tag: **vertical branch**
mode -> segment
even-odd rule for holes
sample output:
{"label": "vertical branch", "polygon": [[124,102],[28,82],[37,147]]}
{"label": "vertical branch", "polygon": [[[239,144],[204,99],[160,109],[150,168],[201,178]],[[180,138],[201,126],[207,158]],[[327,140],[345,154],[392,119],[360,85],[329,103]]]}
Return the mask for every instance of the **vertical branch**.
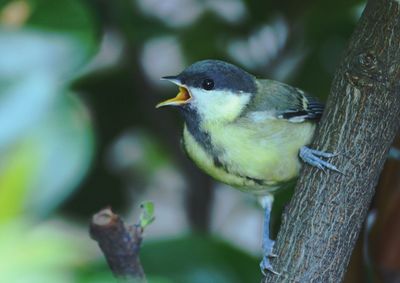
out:
{"label": "vertical branch", "polygon": [[264,282],[342,282],[352,252],[368,210],[381,171],[388,151],[400,125],[400,0],[370,0],[351,39],[350,44],[339,69],[336,74],[324,116],[312,147],[341,154],[331,160],[344,174],[329,172],[325,173],[309,166],[305,166],[300,177],[294,196],[283,218],[282,228],[278,235],[276,249],[279,257],[272,262],[276,270],[280,272],[280,276],[268,274]]}

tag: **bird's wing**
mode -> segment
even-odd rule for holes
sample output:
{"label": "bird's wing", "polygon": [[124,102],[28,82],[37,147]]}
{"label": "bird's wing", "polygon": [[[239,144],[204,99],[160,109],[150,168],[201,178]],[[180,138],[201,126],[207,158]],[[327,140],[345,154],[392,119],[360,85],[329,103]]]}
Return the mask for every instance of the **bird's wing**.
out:
{"label": "bird's wing", "polygon": [[325,106],[319,102],[314,98],[308,95],[299,89],[276,81],[268,80],[258,80],[258,92],[246,108],[245,113],[247,115],[251,115],[255,117],[271,117],[279,119],[285,119],[291,122],[318,121],[322,115]]}

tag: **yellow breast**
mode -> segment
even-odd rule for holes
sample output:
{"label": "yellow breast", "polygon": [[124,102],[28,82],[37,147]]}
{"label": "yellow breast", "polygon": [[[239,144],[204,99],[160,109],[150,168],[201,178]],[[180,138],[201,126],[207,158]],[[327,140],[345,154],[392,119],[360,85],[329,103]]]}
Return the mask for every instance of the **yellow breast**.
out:
{"label": "yellow breast", "polygon": [[190,158],[203,170],[217,180],[242,190],[258,194],[273,190],[296,177],[299,172],[301,164],[298,155],[300,147],[309,143],[315,128],[315,124],[309,123],[294,124],[283,120],[271,120],[266,123],[250,123],[244,120],[222,125],[212,124],[202,125],[204,131],[209,134],[213,150],[207,149],[197,142],[185,126],[183,136],[184,147]]}

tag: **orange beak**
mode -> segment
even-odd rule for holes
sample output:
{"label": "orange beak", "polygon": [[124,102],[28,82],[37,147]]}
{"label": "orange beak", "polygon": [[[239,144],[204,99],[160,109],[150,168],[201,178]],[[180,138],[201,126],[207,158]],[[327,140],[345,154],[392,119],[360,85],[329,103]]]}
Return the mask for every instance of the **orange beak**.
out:
{"label": "orange beak", "polygon": [[179,86],[179,92],[175,97],[159,103],[156,106],[156,108],[159,108],[165,106],[178,106],[187,103],[191,98],[189,91],[185,87],[181,86]]}

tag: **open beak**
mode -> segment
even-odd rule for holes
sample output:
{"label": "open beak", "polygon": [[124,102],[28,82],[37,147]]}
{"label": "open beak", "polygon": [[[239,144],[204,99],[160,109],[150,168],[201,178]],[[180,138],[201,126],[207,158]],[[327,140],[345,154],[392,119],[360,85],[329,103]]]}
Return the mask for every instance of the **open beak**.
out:
{"label": "open beak", "polygon": [[164,101],[157,104],[155,108],[159,108],[165,106],[178,106],[187,103],[191,98],[190,94],[188,90],[185,86],[181,85],[179,81],[174,77],[165,77],[161,78],[170,81],[179,86],[179,93],[173,98]]}

